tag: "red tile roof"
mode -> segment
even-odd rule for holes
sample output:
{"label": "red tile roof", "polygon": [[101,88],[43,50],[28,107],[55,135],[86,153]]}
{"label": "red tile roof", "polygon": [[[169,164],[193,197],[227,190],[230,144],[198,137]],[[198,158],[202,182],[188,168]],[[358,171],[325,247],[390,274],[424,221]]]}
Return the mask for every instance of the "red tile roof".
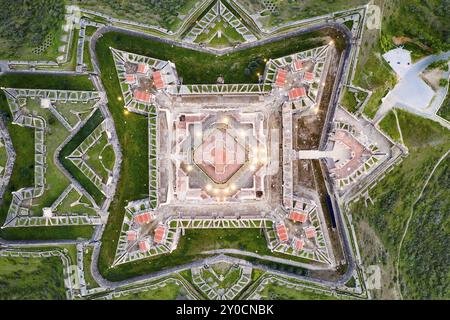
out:
{"label": "red tile roof", "polygon": [[149,223],[151,221],[151,217],[150,213],[146,212],[144,213],[139,214],[134,217],[135,221],[136,222],[141,225],[145,223]]}
{"label": "red tile roof", "polygon": [[287,71],[283,69],[279,69],[277,72],[275,84],[278,86],[283,86],[285,83],[287,72]]}
{"label": "red tile roof", "polygon": [[146,102],[150,102],[152,97],[151,93],[138,89],[134,91],[134,98],[139,101]]}
{"label": "red tile roof", "polygon": [[294,63],[294,67],[295,71],[299,71],[302,70],[303,66],[303,64],[301,60],[295,60]]}
{"label": "red tile roof", "polygon": [[160,71],[155,71],[153,74],[153,79],[155,88],[158,90],[164,88],[164,81],[163,79]]}
{"label": "red tile roof", "polygon": [[305,234],[308,239],[313,238],[316,236],[316,232],[314,227],[309,227],[305,229]]}
{"label": "red tile roof", "polygon": [[289,217],[292,221],[297,222],[304,223],[307,219],[307,214],[305,212],[291,211],[289,215]]}
{"label": "red tile roof", "polygon": [[137,238],[137,232],[133,230],[128,230],[126,234],[127,234],[127,241],[135,241]]}
{"label": "red tile roof", "polygon": [[299,88],[294,88],[290,90],[288,94],[289,96],[289,100],[294,100],[300,98],[302,98],[306,96],[306,92],[305,88],[301,87]]}
{"label": "red tile roof", "polygon": [[293,242],[293,245],[296,250],[302,250],[304,245],[304,244],[303,240],[299,238],[295,238]]}
{"label": "red tile roof", "polygon": [[125,77],[125,82],[129,84],[134,84],[136,81],[136,76],[133,74],[126,74]]}
{"label": "red tile roof", "polygon": [[164,240],[165,235],[166,231],[166,228],[163,226],[159,226],[155,229],[154,242],[159,244],[160,243]]}
{"label": "red tile roof", "polygon": [[147,72],[149,68],[148,64],[143,63],[139,63],[138,65],[137,72],[140,73],[144,74],[147,73]]}
{"label": "red tile roof", "polygon": [[281,223],[276,226],[276,231],[279,238],[281,242],[284,242],[288,240],[288,237],[286,227],[285,225]]}
{"label": "red tile roof", "polygon": [[308,82],[309,82],[313,81],[314,77],[314,73],[310,72],[305,72],[304,76],[304,80]]}
{"label": "red tile roof", "polygon": [[145,252],[149,250],[150,249],[150,245],[148,241],[146,240],[141,240],[139,243],[139,249],[141,252]]}

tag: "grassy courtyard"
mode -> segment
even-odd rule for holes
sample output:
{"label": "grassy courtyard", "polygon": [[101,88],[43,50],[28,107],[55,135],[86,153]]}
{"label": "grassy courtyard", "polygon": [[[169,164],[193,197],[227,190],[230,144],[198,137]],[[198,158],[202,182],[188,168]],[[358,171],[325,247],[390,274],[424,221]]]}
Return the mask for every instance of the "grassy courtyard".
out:
{"label": "grassy courtyard", "polygon": [[[44,142],[46,147],[46,160],[47,168],[45,174],[46,189],[42,197],[33,199],[33,205],[31,210],[33,211],[34,215],[39,216],[42,214],[42,208],[51,206],[59,196],[70,183],[70,182],[59,169],[54,161],[54,155],[57,149],[67,137],[69,133],[64,127],[53,115],[49,110],[43,109],[40,106],[40,100],[28,98],[25,107],[30,114],[34,114],[45,119],[47,127],[48,128],[46,133]],[[34,157],[34,152],[28,155],[28,157]],[[23,185],[23,187],[29,187],[32,185]],[[28,128],[28,130],[34,131],[35,129]]]}
{"label": "grassy courtyard", "polygon": [[398,130],[396,118],[394,111],[392,111],[387,114],[379,123],[380,129],[393,139],[393,140],[397,142],[401,142],[400,133]]}
{"label": "grassy courtyard", "polygon": [[[3,224],[12,198],[11,192],[19,189],[23,186],[32,186],[34,179],[34,157],[30,157],[34,152],[34,134],[33,130],[15,125],[11,124],[11,116],[7,102],[3,92],[0,92],[0,110],[5,116],[7,120],[6,124],[16,151],[16,159],[11,178],[4,195],[3,201],[0,207],[0,220]],[[54,89],[69,90],[93,90],[92,84],[86,76],[72,76],[50,75],[43,76],[38,74],[8,74],[0,77],[0,85],[5,87],[28,88]],[[89,238],[93,230],[92,226],[84,226],[82,227],[50,227],[28,228],[10,228],[0,230],[0,236],[9,239],[67,239],[80,237],[83,238]]]}
{"label": "grassy courtyard", "polygon": [[212,28],[208,28],[209,32],[204,32],[197,36],[195,43],[206,43],[212,47],[218,47],[218,48],[230,46],[234,43],[239,42],[244,42],[244,39],[232,26],[228,25],[226,21],[222,20],[219,22],[215,21],[215,26]]}
{"label": "grassy courtyard", "polygon": [[116,300],[174,300],[180,297],[186,297],[186,291],[182,285],[179,285],[173,282],[166,282],[164,286],[150,289],[150,288],[143,289],[142,291],[132,293],[128,293],[112,299]]}
{"label": "grassy courtyard", "polygon": [[107,136],[105,132],[103,132],[100,139],[87,151],[87,158],[86,162],[102,179],[105,184],[108,179],[109,172],[112,168],[114,163],[114,152],[112,148],[107,139]]}

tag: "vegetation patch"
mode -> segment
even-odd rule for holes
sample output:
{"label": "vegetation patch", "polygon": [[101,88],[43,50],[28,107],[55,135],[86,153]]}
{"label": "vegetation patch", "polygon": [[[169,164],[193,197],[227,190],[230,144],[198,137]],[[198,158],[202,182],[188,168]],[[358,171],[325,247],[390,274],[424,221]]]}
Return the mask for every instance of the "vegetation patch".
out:
{"label": "vegetation patch", "polygon": [[83,255],[83,265],[84,275],[86,283],[87,289],[91,289],[99,287],[99,286],[93,277],[90,269],[91,265],[93,249],[92,247],[85,247]]}
{"label": "vegetation patch", "polygon": [[0,41],[0,58],[29,59],[55,59],[58,53],[59,38],[61,35],[61,29],[64,18],[65,9],[63,0],[35,0],[31,2],[22,0],[16,1],[4,0],[0,0]]}
{"label": "vegetation patch", "polygon": [[75,135],[62,149],[59,155],[59,159],[62,164],[75,178],[86,190],[94,199],[98,205],[104,201],[105,197],[101,192],[86,176],[83,172],[68,159],[66,157],[70,155],[103,120],[104,120],[100,110],[98,108],[91,117],[81,129]]}
{"label": "vegetation patch", "polygon": [[77,3],[77,5],[118,18],[125,19],[130,21],[143,23],[149,25],[154,25],[163,27],[169,30],[174,31],[184,17],[195,4],[196,0],[173,0],[155,1],[137,0],[124,2],[120,0],[86,0],[81,3]]}
{"label": "vegetation patch", "polygon": [[300,290],[286,287],[286,284],[276,282],[267,284],[264,288],[259,294],[262,300],[336,300],[337,298],[330,293],[317,291],[310,289],[305,288],[304,290]]}
{"label": "vegetation patch", "polygon": [[429,0],[425,1],[417,0],[394,0],[386,4],[387,10],[390,14],[385,16],[383,22],[383,31],[389,39],[395,36],[407,36],[419,42],[423,45],[421,46],[414,45],[405,49],[411,49],[415,52],[423,53],[423,46],[431,48],[431,51],[436,52],[448,50],[450,47],[448,30],[450,30],[450,21],[448,18],[448,3],[445,1],[437,1]]}
{"label": "vegetation patch", "polygon": [[[356,223],[357,229],[366,221],[379,237],[386,248],[389,256],[396,257],[398,248],[411,208],[438,159],[450,148],[450,132],[436,122],[416,116],[402,110],[397,110],[400,125],[404,141],[409,150],[409,155],[368,193],[375,203],[366,205],[366,201],[361,199],[349,208]],[[428,185],[427,191],[434,195],[419,202],[414,211],[414,215],[411,221],[400,259],[400,266],[402,289],[405,298],[426,298],[431,297],[448,298],[448,282],[444,279],[447,275],[445,269],[448,264],[448,254],[444,254],[448,247],[448,229],[444,226],[448,225],[448,193],[445,187],[448,183],[448,169],[439,169]],[[375,261],[364,261],[369,265]]]}
{"label": "vegetation patch", "polygon": [[450,92],[448,92],[444,101],[437,113],[439,116],[447,120],[448,121],[450,121]]}
{"label": "vegetation patch", "polygon": [[380,122],[379,125],[380,129],[393,139],[393,140],[397,142],[401,142],[400,131],[399,133],[398,128],[394,111],[390,111]]}
{"label": "vegetation patch", "polygon": [[145,288],[138,292],[129,293],[123,294],[118,297],[113,297],[114,300],[175,300],[180,297],[186,297],[187,293],[183,286],[178,284],[174,282],[166,282],[163,286],[159,286],[156,288]]}
{"label": "vegetation patch", "polygon": [[8,257],[0,257],[0,270],[3,270],[0,274],[0,300],[23,300],[25,299],[38,300],[44,299],[49,300],[61,300],[66,299],[63,274],[63,266],[60,257],[36,258]]}
{"label": "vegetation patch", "polygon": [[[0,218],[2,225],[7,214],[12,198],[12,191],[18,190],[23,186],[31,186],[34,181],[34,157],[30,157],[34,152],[34,131],[11,123],[11,114],[4,93],[0,91],[0,114],[6,121],[6,125],[11,137],[11,139],[16,151],[16,159],[9,184],[6,189],[0,208]],[[74,90],[93,90],[92,84],[86,76],[53,76],[49,75],[44,77],[38,74],[8,74],[0,77],[0,85],[5,87],[28,88]],[[49,227],[27,228],[8,228],[0,230],[0,237],[8,239],[26,239],[30,240],[45,239],[62,239],[89,238],[93,230],[93,226],[80,226],[76,227]]]}

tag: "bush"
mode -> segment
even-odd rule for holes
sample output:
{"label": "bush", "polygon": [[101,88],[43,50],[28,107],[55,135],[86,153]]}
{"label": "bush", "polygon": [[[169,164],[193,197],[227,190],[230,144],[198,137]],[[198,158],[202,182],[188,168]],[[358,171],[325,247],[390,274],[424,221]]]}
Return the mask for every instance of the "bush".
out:
{"label": "bush", "polygon": [[28,44],[34,47],[41,45],[47,35],[58,28],[64,17],[65,8],[63,0],[36,0],[32,1],[20,0],[13,1],[7,0],[0,0],[0,31],[0,38],[8,40],[8,45],[11,41],[10,48],[16,48]]}

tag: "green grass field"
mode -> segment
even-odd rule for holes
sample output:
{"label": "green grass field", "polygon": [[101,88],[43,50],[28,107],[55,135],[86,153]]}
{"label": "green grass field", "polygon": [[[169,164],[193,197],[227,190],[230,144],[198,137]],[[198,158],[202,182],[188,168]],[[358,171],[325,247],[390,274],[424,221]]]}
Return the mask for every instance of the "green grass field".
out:
{"label": "green grass field", "polygon": [[264,287],[260,294],[263,300],[335,300],[338,298],[328,293],[318,291],[312,291],[311,289],[299,290],[294,289],[285,287],[281,284],[274,283],[270,283]]}
{"label": "green grass field", "polygon": [[400,135],[399,130],[398,132],[397,124],[394,112],[392,111],[391,111],[380,121],[379,125],[382,131],[389,135],[393,140],[397,142],[401,142]]}
{"label": "green grass field", "polygon": [[[70,133],[55,117],[50,111],[51,110],[40,108],[40,99],[27,98],[24,108],[27,114],[33,114],[42,117],[46,123],[46,130],[44,142],[46,147],[46,162],[45,183],[46,187],[42,196],[33,199],[31,209],[33,216],[41,216],[43,207],[50,207],[70,184],[70,180],[60,171],[54,160],[57,148],[63,143]],[[28,150],[32,152],[26,156],[33,159],[34,154],[34,147]],[[21,187],[30,187],[33,185],[28,185],[22,184]],[[35,129],[27,128],[27,129],[34,133]],[[67,208],[69,213],[71,208]]]}
{"label": "green grass field", "polygon": [[450,121],[450,92],[448,92],[446,97],[443,103],[437,113],[440,116],[448,121]]}
{"label": "green grass field", "polygon": [[[47,188],[41,197],[33,199],[33,205],[32,210],[36,216],[42,216],[42,208],[46,207],[50,207],[59,196],[70,183],[70,182],[58,168],[54,161],[54,155],[57,149],[67,137],[69,133],[64,127],[53,115],[49,110],[40,108],[40,102],[36,99],[31,99],[27,99],[26,107],[28,112],[36,114],[44,118],[48,129],[45,136],[46,158],[47,169],[45,175],[45,180]],[[29,157],[34,157],[34,150],[32,153],[27,155]],[[29,187],[32,185],[22,185],[22,187]],[[34,132],[34,129],[29,128],[29,130]]]}
{"label": "green grass field", "polygon": [[[241,275],[241,270],[238,268],[232,268],[227,272],[222,274],[224,277],[223,281],[221,281],[215,277],[214,276],[213,274],[209,272],[209,276],[207,270],[204,271],[203,277],[205,280],[208,276],[212,278],[217,284],[217,288],[228,289],[237,283]],[[221,273],[217,274],[220,275]]]}
{"label": "green grass field", "polygon": [[112,298],[115,300],[174,300],[180,297],[185,297],[186,293],[184,287],[176,284],[176,283],[171,282],[165,284],[165,286],[154,289],[145,289],[139,292],[127,294],[117,298]]}
{"label": "green grass field", "polygon": [[[349,208],[357,224],[361,222],[367,222],[380,238],[391,257],[396,257],[399,243],[413,204],[436,162],[450,147],[450,132],[435,122],[421,118],[401,110],[397,110],[400,125],[405,143],[409,150],[409,155],[368,193],[375,203],[366,207],[363,198]],[[449,231],[447,227],[450,218],[444,213],[448,212],[448,181],[448,159],[444,169],[437,170],[428,186],[427,192],[414,210],[414,214],[405,241],[401,256],[400,267],[402,283],[402,291],[406,298],[448,298],[448,273],[444,270],[448,264],[448,254],[444,253],[448,248]]]}
{"label": "green grass field", "polygon": [[45,89],[70,90],[80,90],[93,91],[94,87],[88,76],[83,75],[79,76],[53,75],[45,74],[47,75],[35,74],[10,74],[12,73],[0,76],[0,86],[8,88],[22,88]]}
{"label": "green grass field", "polygon": [[[198,35],[195,41],[196,43],[200,43],[204,42],[208,43],[212,47],[217,47],[219,48],[224,47],[231,46],[233,42],[244,42],[244,39],[232,26],[228,25],[225,27],[226,22],[223,20],[219,22],[215,22],[215,27],[210,29],[208,33],[202,33]],[[221,33],[221,37],[219,38],[218,34],[219,30]]]}
{"label": "green grass field", "polygon": [[93,251],[93,247],[87,247],[84,253],[83,258],[83,262],[84,274],[87,287],[90,289],[99,287],[99,286],[94,279],[90,270],[91,260]]}
{"label": "green grass field", "polygon": [[[389,66],[375,51],[371,51],[367,59],[360,59],[353,83],[356,85],[372,91],[372,95],[363,110],[364,114],[371,118],[375,115],[381,103],[381,99],[387,94],[389,90],[393,88],[396,82],[396,78],[392,70]],[[378,45],[376,45],[374,50],[380,50]]]}
{"label": "green grass field", "polygon": [[[7,154],[6,147],[3,145],[1,146],[0,147],[0,166],[4,168],[7,166],[6,165],[8,156]],[[0,172],[0,176],[4,174],[4,169]],[[3,140],[2,139],[2,144],[3,144]]]}
{"label": "green grass field", "polygon": [[353,113],[357,110],[358,103],[354,93],[349,91],[347,87],[346,89],[345,87],[344,92],[341,102],[341,105],[350,112]]}
{"label": "green grass field", "polygon": [[[112,149],[108,144],[106,133],[104,132],[101,137],[87,152],[87,158],[86,163],[101,177],[103,182],[106,183],[108,176],[108,171],[106,170],[111,170],[111,166],[105,168],[104,161],[109,164],[114,163],[114,157],[114,153]],[[103,151],[108,148],[112,151],[107,151],[104,155]],[[109,157],[113,157],[112,159]]]}
{"label": "green grass field", "polygon": [[0,300],[21,300],[25,299],[38,300],[44,299],[61,300],[66,299],[63,277],[63,266],[60,257],[38,258],[0,257]]}

